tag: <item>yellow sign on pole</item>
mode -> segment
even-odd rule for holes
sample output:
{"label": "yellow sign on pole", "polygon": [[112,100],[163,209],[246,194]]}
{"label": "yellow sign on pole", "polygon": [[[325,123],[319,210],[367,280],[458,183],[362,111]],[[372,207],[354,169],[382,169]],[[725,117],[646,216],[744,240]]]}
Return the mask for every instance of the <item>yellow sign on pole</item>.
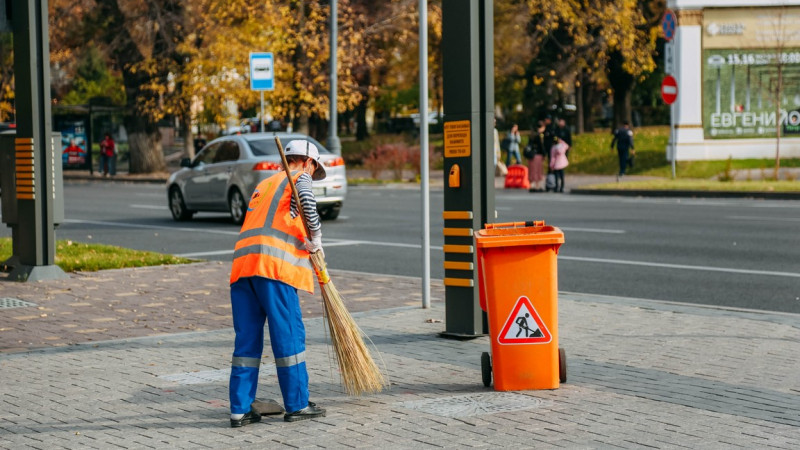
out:
{"label": "yellow sign on pole", "polygon": [[444,125],[444,153],[445,157],[469,157],[471,153],[470,148],[470,120],[446,122]]}

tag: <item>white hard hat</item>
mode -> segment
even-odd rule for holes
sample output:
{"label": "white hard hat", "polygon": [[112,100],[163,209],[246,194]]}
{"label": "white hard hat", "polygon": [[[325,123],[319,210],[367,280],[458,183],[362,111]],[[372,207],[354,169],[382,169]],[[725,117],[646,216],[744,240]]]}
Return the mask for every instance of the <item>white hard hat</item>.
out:
{"label": "white hard hat", "polygon": [[312,176],[312,180],[323,180],[326,176],[326,171],[321,161],[319,151],[316,145],[307,140],[292,140],[287,145],[285,149],[285,155],[288,156],[293,155],[304,156],[314,160],[317,164],[317,167]]}

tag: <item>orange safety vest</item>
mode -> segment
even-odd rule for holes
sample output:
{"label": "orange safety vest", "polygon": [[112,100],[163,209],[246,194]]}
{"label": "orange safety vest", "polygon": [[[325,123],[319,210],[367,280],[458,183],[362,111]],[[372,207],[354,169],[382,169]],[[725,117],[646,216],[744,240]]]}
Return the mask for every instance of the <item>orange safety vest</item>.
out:
{"label": "orange safety vest", "polygon": [[[283,282],[296,288],[313,293],[313,274],[308,252],[304,245],[305,230],[300,217],[291,218],[291,190],[285,172],[280,172],[259,183],[250,199],[248,210],[235,247],[230,280],[231,284],[244,277],[258,276]],[[292,178],[296,182],[302,172],[297,172]]]}

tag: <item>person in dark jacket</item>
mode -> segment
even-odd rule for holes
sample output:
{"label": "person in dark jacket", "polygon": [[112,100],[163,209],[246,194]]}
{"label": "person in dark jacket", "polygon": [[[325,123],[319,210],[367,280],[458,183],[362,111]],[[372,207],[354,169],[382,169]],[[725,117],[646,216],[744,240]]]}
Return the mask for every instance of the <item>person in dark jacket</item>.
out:
{"label": "person in dark jacket", "polygon": [[525,155],[528,160],[529,172],[530,192],[544,191],[543,183],[544,179],[543,168],[543,163],[549,152],[545,146],[545,134],[546,128],[543,121],[538,121],[537,126],[531,134],[528,146],[526,146],[526,153]]}
{"label": "person in dark jacket", "polygon": [[[568,145],[571,150],[572,144],[571,133],[569,129],[566,125],[565,119],[558,119],[554,134],[559,140],[563,141]],[[567,152],[567,157],[569,154],[569,149]]]}
{"label": "person in dark jacket", "polygon": [[624,175],[628,166],[633,166],[633,157],[635,154],[633,136],[633,132],[630,128],[629,122],[625,121],[622,127],[613,132],[613,138],[611,144],[611,150],[613,151],[616,142],[619,161],[619,171],[617,177],[617,181]]}

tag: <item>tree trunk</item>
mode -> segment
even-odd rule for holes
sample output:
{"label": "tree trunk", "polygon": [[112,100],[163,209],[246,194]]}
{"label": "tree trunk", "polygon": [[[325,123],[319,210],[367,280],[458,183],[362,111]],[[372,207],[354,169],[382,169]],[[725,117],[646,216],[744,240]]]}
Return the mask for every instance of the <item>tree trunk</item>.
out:
{"label": "tree trunk", "polygon": [[191,112],[187,111],[182,114],[181,118],[182,134],[184,142],[184,156],[193,159],[195,155],[194,142],[192,127]]}
{"label": "tree trunk", "polygon": [[129,173],[134,174],[142,174],[166,171],[166,166],[163,151],[161,144],[161,136],[157,125],[149,122],[138,115],[125,115],[124,121],[128,135],[128,140],[130,151]]}
{"label": "tree trunk", "polygon": [[578,78],[578,84],[576,92],[577,99],[576,102],[577,106],[576,117],[577,115],[576,132],[578,134],[583,134],[585,129],[584,126],[585,115],[584,110],[584,84],[582,71]]}
{"label": "tree trunk", "polygon": [[308,111],[305,107],[301,107],[296,118],[297,130],[296,128],[295,132],[304,134],[309,135],[309,115]]}
{"label": "tree trunk", "polygon": [[362,96],[362,99],[356,107],[355,113],[356,115],[356,141],[362,141],[369,137],[369,134],[367,129],[366,116],[368,100],[367,96]]}
{"label": "tree trunk", "polygon": [[631,99],[634,82],[634,77],[623,69],[624,58],[620,52],[613,52],[610,56],[608,64],[609,74],[608,78],[613,90],[614,110],[614,115],[612,129],[616,129],[621,123],[626,122],[631,123]]}
{"label": "tree trunk", "polygon": [[582,85],[583,101],[583,116],[584,132],[593,132],[596,119],[594,114],[597,109],[597,91],[593,83],[585,86]]}
{"label": "tree trunk", "polygon": [[366,117],[369,99],[369,90],[371,79],[371,72],[368,67],[360,69],[356,76],[356,80],[358,84],[361,95],[361,99],[355,109],[356,141],[362,141],[369,136],[369,132],[367,128]]}

